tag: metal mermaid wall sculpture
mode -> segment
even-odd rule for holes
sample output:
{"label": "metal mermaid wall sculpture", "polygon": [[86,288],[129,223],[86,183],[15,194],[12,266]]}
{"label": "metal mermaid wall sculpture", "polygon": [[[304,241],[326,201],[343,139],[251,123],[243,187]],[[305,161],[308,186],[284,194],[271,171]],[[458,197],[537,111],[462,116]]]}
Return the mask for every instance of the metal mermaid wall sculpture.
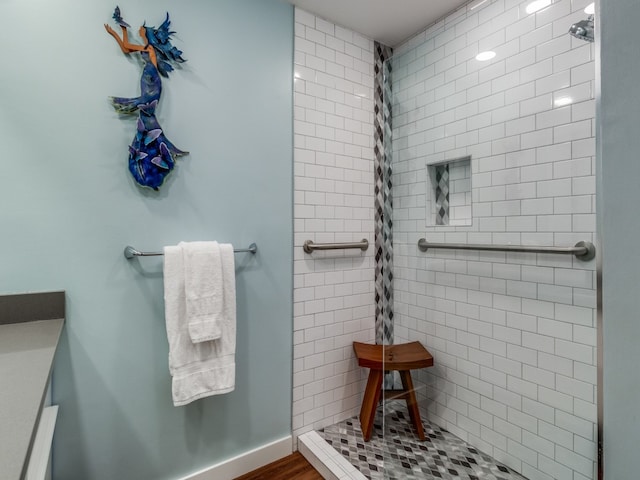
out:
{"label": "metal mermaid wall sculpture", "polygon": [[114,109],[121,114],[138,114],[136,134],[129,148],[129,170],[139,185],[157,190],[174,167],[176,158],[189,153],[179,149],[166,137],[156,117],[155,112],[161,96],[162,87],[161,76],[168,77],[169,72],[174,70],[173,64],[183,63],[182,52],[171,44],[171,37],[175,32],[169,31],[170,23],[168,12],[165,20],[158,28],[142,25],[139,29],[139,34],[145,45],[130,43],[128,36],[128,25],[121,16],[119,7],[115,7],[113,18],[122,30],[122,37],[112,28],[105,23],[105,30],[114,37],[124,54],[139,52],[144,63],[140,84],[140,96],[133,98],[109,97]]}

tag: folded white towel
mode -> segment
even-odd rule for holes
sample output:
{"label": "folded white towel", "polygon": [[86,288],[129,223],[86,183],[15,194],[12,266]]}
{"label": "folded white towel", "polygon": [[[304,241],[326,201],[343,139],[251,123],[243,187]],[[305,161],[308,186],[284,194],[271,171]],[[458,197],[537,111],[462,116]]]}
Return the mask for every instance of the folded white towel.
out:
{"label": "folded white towel", "polygon": [[191,341],[195,343],[217,339],[221,337],[222,312],[224,299],[223,294],[223,279],[219,243],[215,242],[182,242],[178,245],[182,247],[184,266],[187,322]]}
{"label": "folded white towel", "polygon": [[223,312],[220,338],[195,344],[191,341],[186,316],[185,276],[182,246],[164,247],[164,290],[166,327],[169,344],[169,368],[172,379],[172,398],[175,406],[184,405],[203,397],[231,392],[235,387],[236,306],[235,301],[235,273],[233,247],[229,245],[221,245],[222,274],[224,278],[223,287]]}

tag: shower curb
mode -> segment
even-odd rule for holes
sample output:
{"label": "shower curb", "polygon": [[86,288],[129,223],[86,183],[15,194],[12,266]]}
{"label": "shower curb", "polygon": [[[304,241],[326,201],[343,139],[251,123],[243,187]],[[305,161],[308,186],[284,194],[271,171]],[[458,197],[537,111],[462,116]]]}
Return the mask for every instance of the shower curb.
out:
{"label": "shower curb", "polygon": [[315,431],[310,431],[298,437],[298,449],[303,456],[309,461],[325,480],[367,480],[365,476],[358,470],[346,459],[330,445]]}

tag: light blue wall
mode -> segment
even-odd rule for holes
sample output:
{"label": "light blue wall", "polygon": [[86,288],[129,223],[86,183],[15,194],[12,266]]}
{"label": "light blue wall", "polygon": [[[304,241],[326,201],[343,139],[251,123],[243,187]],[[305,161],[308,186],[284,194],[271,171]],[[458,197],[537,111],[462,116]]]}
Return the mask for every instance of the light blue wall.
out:
{"label": "light blue wall", "polygon": [[[120,0],[119,5],[128,23],[158,25],[169,10],[177,45],[189,61],[166,82],[158,116],[169,138],[192,154],[182,159],[159,194],[137,188],[126,169],[127,151],[136,122],[119,118],[107,102],[108,95],[131,96],[138,94],[140,66],[124,56],[102,25],[110,22],[116,1],[45,0],[4,0],[0,2],[0,43],[3,53],[0,81],[1,188],[0,293],[65,289],[67,293],[67,322],[54,372],[54,402],[61,406],[54,447],[55,477],[61,479],[174,479],[290,434],[291,425],[292,219],[292,90],[293,8],[276,0],[191,0],[183,3],[164,0]],[[212,239],[244,247],[255,240],[259,248],[258,256],[237,255],[237,381],[234,393],[206,399],[182,408],[172,407],[163,306],[162,260],[154,257],[127,262],[121,253],[126,244],[153,251],[180,241]]]}
{"label": "light blue wall", "polygon": [[603,386],[605,479],[610,480],[626,480],[638,477],[638,444],[640,440],[640,378],[638,367],[640,363],[640,305],[639,301],[640,281],[640,256],[636,250],[640,233],[640,187],[640,97],[638,83],[640,76],[640,53],[636,32],[640,23],[640,9],[637,0],[601,0],[597,34],[600,40],[600,66],[601,74],[598,119],[598,227],[601,245],[603,272],[603,350],[604,382]]}

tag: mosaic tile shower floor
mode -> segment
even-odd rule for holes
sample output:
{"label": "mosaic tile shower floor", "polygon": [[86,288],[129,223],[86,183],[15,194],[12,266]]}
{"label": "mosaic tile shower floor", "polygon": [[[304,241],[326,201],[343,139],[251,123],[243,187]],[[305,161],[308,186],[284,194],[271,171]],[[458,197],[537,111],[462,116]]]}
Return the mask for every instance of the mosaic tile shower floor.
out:
{"label": "mosaic tile shower floor", "polygon": [[328,427],[318,432],[320,436],[339,452],[367,478],[373,480],[428,480],[432,479],[453,480],[526,480],[525,478],[486,455],[452,434],[423,420],[426,441],[421,442],[413,431],[406,407],[397,401],[386,406],[384,436],[382,432],[382,407],[378,407],[374,432],[370,441],[365,444],[357,416]]}

